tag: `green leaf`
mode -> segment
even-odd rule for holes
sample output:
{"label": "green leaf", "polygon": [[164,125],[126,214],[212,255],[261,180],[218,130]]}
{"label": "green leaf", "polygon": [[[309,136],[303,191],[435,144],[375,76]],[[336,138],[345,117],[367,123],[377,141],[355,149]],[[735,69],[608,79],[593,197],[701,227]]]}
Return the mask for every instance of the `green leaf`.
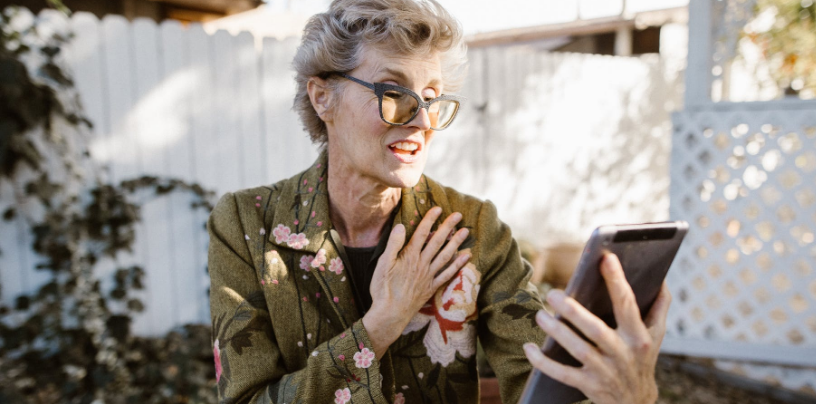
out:
{"label": "green leaf", "polygon": [[436,386],[437,383],[439,378],[441,366],[438,363],[429,373],[426,378],[426,384],[429,388],[435,386]]}
{"label": "green leaf", "polygon": [[7,221],[9,221],[15,218],[16,216],[16,212],[15,208],[11,207],[10,206],[3,214],[3,219]]}
{"label": "green leaf", "polygon": [[508,299],[511,298],[511,294],[505,291],[500,291],[502,292],[498,292],[493,295],[493,302],[494,304],[499,303]]}
{"label": "green leaf", "polygon": [[511,316],[513,320],[526,319],[530,321],[532,327],[536,327],[535,316],[537,311],[520,305],[515,304],[511,304],[504,307],[501,311],[503,313]]}

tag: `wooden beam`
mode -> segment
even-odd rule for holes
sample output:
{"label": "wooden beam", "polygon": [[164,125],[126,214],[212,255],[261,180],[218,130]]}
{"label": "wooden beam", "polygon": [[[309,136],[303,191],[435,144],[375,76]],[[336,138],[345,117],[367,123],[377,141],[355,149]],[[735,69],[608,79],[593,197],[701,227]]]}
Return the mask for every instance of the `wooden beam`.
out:
{"label": "wooden beam", "polygon": [[587,20],[580,20],[563,23],[511,29],[470,35],[465,38],[469,47],[479,47],[509,44],[521,42],[527,42],[556,37],[597,34],[602,33],[615,32],[621,29],[640,29],[653,25],[661,25],[671,22],[687,22],[687,7],[678,7],[670,9],[642,12],[627,16],[616,16]]}

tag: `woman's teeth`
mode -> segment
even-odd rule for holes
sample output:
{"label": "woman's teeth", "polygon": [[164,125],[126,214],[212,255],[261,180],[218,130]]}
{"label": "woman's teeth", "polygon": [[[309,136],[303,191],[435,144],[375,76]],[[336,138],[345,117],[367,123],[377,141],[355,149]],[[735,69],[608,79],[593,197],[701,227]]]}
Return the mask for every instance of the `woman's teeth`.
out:
{"label": "woman's teeth", "polygon": [[397,149],[401,151],[412,152],[418,149],[418,145],[414,143],[406,142],[399,142],[401,143],[396,143],[390,146],[391,147],[395,149]]}

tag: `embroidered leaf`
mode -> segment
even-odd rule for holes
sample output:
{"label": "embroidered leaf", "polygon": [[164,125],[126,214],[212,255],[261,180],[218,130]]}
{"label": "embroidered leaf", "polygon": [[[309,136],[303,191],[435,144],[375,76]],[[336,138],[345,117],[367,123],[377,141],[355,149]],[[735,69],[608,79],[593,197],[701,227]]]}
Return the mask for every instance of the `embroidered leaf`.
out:
{"label": "embroidered leaf", "polygon": [[233,320],[238,321],[246,321],[251,319],[252,318],[252,314],[251,310],[247,309],[237,311],[233,317]]}
{"label": "embroidered leaf", "polygon": [[519,290],[515,295],[516,302],[519,304],[524,304],[528,302],[533,299],[529,292],[523,290]]}
{"label": "embroidered leaf", "polygon": [[445,384],[445,394],[447,399],[447,403],[450,404],[458,404],[458,398],[457,394],[455,390],[449,382]]}
{"label": "embroidered leaf", "polygon": [[219,388],[221,388],[221,384],[226,382],[226,381],[231,379],[231,373],[229,361],[229,356],[226,352],[222,352],[220,356],[221,358],[222,373],[219,382]]}
{"label": "embroidered leaf", "polygon": [[[392,355],[400,357],[408,358],[413,357],[407,353],[416,345],[420,343],[427,332],[428,325],[427,325],[421,329],[414,332],[410,333],[410,339],[402,346],[395,351]],[[423,357],[426,355],[422,355],[419,357]]]}
{"label": "embroidered leaf", "polygon": [[258,291],[253,293],[247,298],[247,302],[253,307],[260,310],[269,311],[266,304],[266,300],[263,291]]}
{"label": "embroidered leaf", "polygon": [[224,320],[226,316],[226,313],[222,313],[222,314],[218,316],[215,322],[214,326],[212,330],[212,341],[216,341],[215,340],[220,338],[221,336],[221,327]]}
{"label": "embroidered leaf", "polygon": [[229,340],[230,344],[235,351],[238,355],[242,355],[243,348],[247,348],[252,346],[252,343],[250,339],[251,335],[251,332],[245,329],[243,329]]}
{"label": "embroidered leaf", "polygon": [[509,304],[502,309],[502,313],[509,315],[515,320],[526,318],[530,321],[532,327],[536,327],[535,317],[536,311],[517,304]]}
{"label": "embroidered leaf", "polygon": [[477,362],[476,355],[472,355],[469,359],[467,364],[469,373],[469,378],[470,376],[471,381],[478,381],[478,375]]}
{"label": "embroidered leaf", "polygon": [[511,296],[508,292],[504,291],[500,291],[502,292],[498,292],[493,295],[493,302],[494,304],[499,303],[506,300],[510,298]]}
{"label": "embroidered leaf", "polygon": [[441,366],[438,363],[429,373],[426,379],[426,383],[429,388],[436,386],[439,378]]}
{"label": "embroidered leaf", "polygon": [[278,400],[281,402],[288,403],[292,403],[295,398],[297,391],[299,383],[294,382],[294,378],[291,374],[286,376],[284,376],[285,382],[283,385],[282,400]]}
{"label": "embroidered leaf", "polygon": [[472,227],[468,226],[464,228],[468,228],[469,232],[468,236],[466,238],[463,242],[459,247],[458,250],[462,250],[464,249],[471,248],[475,245],[476,241],[475,237],[473,235],[473,231]]}

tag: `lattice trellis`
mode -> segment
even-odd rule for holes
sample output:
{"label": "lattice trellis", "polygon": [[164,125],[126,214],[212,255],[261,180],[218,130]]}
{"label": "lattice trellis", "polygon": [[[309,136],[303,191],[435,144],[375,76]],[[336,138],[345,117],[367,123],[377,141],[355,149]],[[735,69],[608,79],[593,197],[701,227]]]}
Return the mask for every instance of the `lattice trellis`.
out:
{"label": "lattice trellis", "polygon": [[[668,336],[675,339],[669,350],[683,350],[680,340],[722,342],[711,346],[733,352],[720,352],[720,356],[812,366],[816,365],[816,201],[816,111],[806,108],[776,109],[771,104],[762,109],[732,105],[730,109],[677,113],[674,117],[674,134],[671,170],[671,218],[688,220],[692,227],[669,275],[669,283],[675,298],[668,322]],[[744,352],[749,343],[752,352]]]}

